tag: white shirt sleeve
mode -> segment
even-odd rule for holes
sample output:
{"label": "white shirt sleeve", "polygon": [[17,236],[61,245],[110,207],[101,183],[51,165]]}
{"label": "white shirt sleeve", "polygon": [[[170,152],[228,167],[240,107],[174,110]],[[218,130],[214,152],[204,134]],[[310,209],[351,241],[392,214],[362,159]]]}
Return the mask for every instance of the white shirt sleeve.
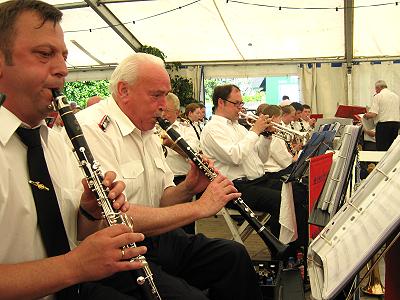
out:
{"label": "white shirt sleeve", "polygon": [[258,155],[263,163],[264,163],[268,160],[270,156],[271,138],[267,138],[261,135],[260,135],[256,144]]}
{"label": "white shirt sleeve", "polygon": [[280,167],[285,168],[291,164],[293,160],[292,156],[289,152],[284,141],[278,138],[274,137],[271,143],[271,156]]}
{"label": "white shirt sleeve", "polygon": [[[215,158],[222,163],[227,164],[231,164],[238,165],[242,164],[245,158],[252,153],[254,154],[254,148],[258,140],[258,135],[252,131],[244,132],[242,132],[243,138],[238,142],[233,142],[229,132],[224,131],[224,129],[220,127],[214,127],[213,129],[202,135],[201,146],[205,153],[212,153]],[[247,130],[244,127],[243,129],[245,131]]]}

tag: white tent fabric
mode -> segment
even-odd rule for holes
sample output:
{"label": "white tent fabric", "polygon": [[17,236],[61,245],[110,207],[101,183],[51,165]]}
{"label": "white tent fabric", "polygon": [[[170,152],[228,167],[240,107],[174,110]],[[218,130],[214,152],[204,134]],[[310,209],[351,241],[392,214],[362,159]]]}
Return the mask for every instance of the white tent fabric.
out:
{"label": "white tent fabric", "polygon": [[304,64],[302,69],[301,78],[303,99],[304,103],[309,104],[311,107],[313,112],[323,113],[325,117],[330,117],[335,115],[338,105],[343,104],[348,104],[346,93],[347,95],[346,84],[346,68],[344,65],[336,67],[332,67],[331,64],[324,64],[316,65],[315,63],[310,66]]}
{"label": "white tent fabric", "polygon": [[[108,79],[114,66],[128,55],[135,52],[142,44],[156,47],[165,53],[167,62],[181,62],[188,67],[178,72],[192,79],[195,87],[195,95],[199,95],[200,79],[200,69],[204,66],[204,77],[222,76],[231,77],[300,74],[304,102],[312,104],[314,112],[333,115],[339,103],[344,103],[365,105],[369,103],[374,82],[379,79],[385,79],[394,92],[400,93],[399,65],[388,62],[373,64],[367,62],[352,66],[353,74],[347,75],[346,66],[332,68],[328,61],[348,62],[374,60],[395,60],[400,58],[400,44],[397,40],[400,28],[400,6],[397,1],[371,0],[354,0],[354,8],[346,8],[352,14],[345,14],[345,5],[352,1],[340,0],[304,0],[300,1],[284,0],[248,0],[244,1],[224,0],[155,0],[151,1],[131,0],[44,0],[62,9],[64,15],[62,24],[69,53],[67,62],[70,69],[69,81],[78,80]],[[349,27],[354,23],[353,48],[345,49],[345,40],[349,41]],[[299,68],[300,61],[306,66],[314,62],[313,68]],[[316,62],[322,63],[320,67],[316,67]]]}
{"label": "white tent fabric", "polygon": [[354,105],[366,106],[370,106],[372,98],[375,93],[374,86],[375,86],[375,82],[381,79],[385,80],[388,86],[388,88],[396,93],[400,96],[400,64],[391,62],[382,62],[378,64],[376,63],[365,62],[358,65],[353,66],[353,101]]}
{"label": "white tent fabric", "polygon": [[[399,56],[400,52],[400,43],[396,41],[397,30],[400,30],[400,3],[396,1],[359,0],[354,0],[354,7],[363,6],[368,6],[364,8],[355,8],[354,13],[354,57],[364,57],[373,56],[377,57],[394,56]],[[384,3],[390,3],[390,5],[377,6]],[[369,5],[375,5],[372,7]]]}
{"label": "white tent fabric", "polygon": [[[279,0],[261,1],[257,0],[237,1],[215,0],[190,0],[118,1],[104,0],[100,1],[88,0],[83,1],[45,0],[52,4],[61,5],[69,2],[69,7],[74,4],[86,5],[98,3],[97,7],[109,10],[116,18],[111,23],[120,27],[124,26],[138,41],[137,46],[141,44],[157,47],[165,53],[168,61],[191,62],[203,62],[271,60],[278,59],[288,61],[301,58],[345,58],[344,0],[305,0],[301,1]],[[64,16],[62,24],[70,53],[68,61],[71,68],[115,65],[133,50],[90,6],[63,10]],[[369,56],[379,57],[400,55],[400,43],[394,43],[388,36],[394,37],[398,35],[400,6],[381,0],[356,0],[354,11],[354,57]],[[385,3],[389,5],[376,6]]]}

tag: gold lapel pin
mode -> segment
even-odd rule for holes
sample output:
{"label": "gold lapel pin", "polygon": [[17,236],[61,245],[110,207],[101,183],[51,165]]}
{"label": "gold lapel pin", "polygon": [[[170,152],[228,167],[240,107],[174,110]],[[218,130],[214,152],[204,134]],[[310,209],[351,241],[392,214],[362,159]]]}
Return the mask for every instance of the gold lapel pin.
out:
{"label": "gold lapel pin", "polygon": [[32,185],[37,187],[37,188],[41,190],[45,190],[49,191],[49,188],[47,187],[43,184],[37,181],[36,182],[31,180],[27,181]]}

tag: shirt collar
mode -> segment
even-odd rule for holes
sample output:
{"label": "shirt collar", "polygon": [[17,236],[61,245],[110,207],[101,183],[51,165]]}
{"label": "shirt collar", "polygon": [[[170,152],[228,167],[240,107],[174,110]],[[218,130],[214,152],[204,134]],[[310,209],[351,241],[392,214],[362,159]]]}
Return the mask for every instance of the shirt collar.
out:
{"label": "shirt collar", "polygon": [[[132,122],[125,114],[117,104],[113,98],[112,97],[105,100],[107,101],[106,105],[108,106],[107,111],[109,111],[110,115],[113,120],[117,125],[122,135],[122,136],[126,136],[130,134],[135,131],[139,134],[141,134],[141,130],[136,127]],[[150,131],[153,133],[154,129]]]}
{"label": "shirt collar", "polygon": [[211,120],[218,121],[216,122],[225,124],[232,125],[238,124],[238,120],[232,121],[225,117],[218,115],[213,115]]}
{"label": "shirt collar", "polygon": [[[17,128],[21,126],[23,127],[30,128],[28,125],[23,122],[11,112],[4,107],[0,107],[0,118],[2,125],[0,128],[0,141],[3,146],[7,144],[11,137],[17,129]],[[41,127],[40,132],[43,141],[47,144],[48,139],[49,129],[43,119],[40,124],[34,128]]]}

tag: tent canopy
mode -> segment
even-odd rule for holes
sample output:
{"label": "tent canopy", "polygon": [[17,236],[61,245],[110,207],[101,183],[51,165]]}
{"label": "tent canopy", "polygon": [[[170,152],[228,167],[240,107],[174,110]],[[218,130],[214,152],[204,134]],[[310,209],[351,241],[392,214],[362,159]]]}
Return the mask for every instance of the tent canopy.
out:
{"label": "tent canopy", "polygon": [[262,62],[268,61],[297,62],[301,59],[311,61],[328,59],[348,61],[362,57],[387,57],[398,56],[400,52],[400,43],[392,42],[400,28],[400,6],[393,2],[378,0],[306,0],[300,1],[278,0],[257,0],[237,1],[215,0],[125,0],[88,0],[77,2],[62,0],[46,0],[61,9],[64,14],[62,24],[69,53],[67,62],[71,71],[87,69],[105,69],[113,66],[142,45],[155,46],[166,54],[168,63],[176,61],[188,64],[225,63],[230,62]]}

